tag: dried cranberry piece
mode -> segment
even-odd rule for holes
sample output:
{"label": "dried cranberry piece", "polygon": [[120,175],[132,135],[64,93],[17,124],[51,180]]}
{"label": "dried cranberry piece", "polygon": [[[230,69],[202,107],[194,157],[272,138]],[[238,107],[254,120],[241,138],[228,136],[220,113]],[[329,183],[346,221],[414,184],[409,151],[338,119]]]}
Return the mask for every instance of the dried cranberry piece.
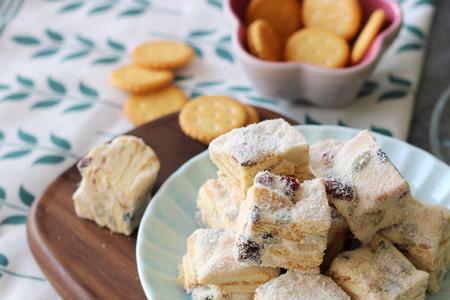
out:
{"label": "dried cranberry piece", "polygon": [[266,171],[261,171],[263,172],[259,172],[254,179],[254,182],[270,188],[271,186],[272,188],[275,179],[273,175],[270,172]]}
{"label": "dried cranberry piece", "polygon": [[339,200],[352,200],[354,195],[354,193],[352,187],[346,184],[344,184],[336,179],[332,178],[327,178],[325,182],[325,186],[327,194],[328,194]]}
{"label": "dried cranberry piece", "polygon": [[334,161],[334,157],[335,157],[334,153],[328,152],[326,152],[322,154],[322,159],[324,163],[325,167],[327,167],[329,168],[333,166]]}
{"label": "dried cranberry piece", "polygon": [[284,184],[293,192],[297,190],[299,187],[300,183],[298,179],[293,176],[287,175],[289,176],[282,176],[281,179]]}
{"label": "dried cranberry piece", "polygon": [[248,239],[244,239],[241,235],[240,237],[237,244],[238,250],[238,259],[239,261],[246,260],[251,260],[259,264],[261,264],[261,253],[260,253],[262,246],[255,242],[255,241]]}

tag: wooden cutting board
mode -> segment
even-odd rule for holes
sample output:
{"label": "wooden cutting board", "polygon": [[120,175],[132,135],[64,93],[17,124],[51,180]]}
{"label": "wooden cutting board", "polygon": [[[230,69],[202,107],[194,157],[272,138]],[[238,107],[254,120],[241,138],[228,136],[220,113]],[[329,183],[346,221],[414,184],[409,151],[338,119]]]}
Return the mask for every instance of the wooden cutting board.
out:
{"label": "wooden cutting board", "polygon": [[[46,276],[64,299],[146,299],[138,277],[135,254],[136,232],[130,237],[111,233],[106,229],[100,227],[91,222],[77,218],[74,211],[72,200],[72,196],[81,178],[74,164],[50,185],[39,200],[34,202],[29,215],[27,227],[28,242],[35,258]],[[143,138],[146,143],[154,149],[161,162],[161,168],[156,185],[156,189],[179,167],[192,157],[206,149],[204,145],[189,138],[182,132],[178,124],[178,114],[172,114],[137,128],[128,133],[135,136]],[[279,114],[257,107],[262,119],[279,118]]]}

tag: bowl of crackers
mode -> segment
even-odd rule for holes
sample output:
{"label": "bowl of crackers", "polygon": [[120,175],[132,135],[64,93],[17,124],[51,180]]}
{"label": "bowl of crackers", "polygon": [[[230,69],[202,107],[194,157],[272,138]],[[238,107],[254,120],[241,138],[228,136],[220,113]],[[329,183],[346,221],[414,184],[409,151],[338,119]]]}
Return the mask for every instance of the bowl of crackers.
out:
{"label": "bowl of crackers", "polygon": [[227,0],[225,10],[234,28],[233,39],[233,48],[236,59],[256,89],[264,96],[284,100],[305,102],[324,107],[342,107],[348,105],[354,101],[359,90],[375,68],[382,55],[395,39],[401,27],[402,15],[399,5],[390,0],[289,0]]}

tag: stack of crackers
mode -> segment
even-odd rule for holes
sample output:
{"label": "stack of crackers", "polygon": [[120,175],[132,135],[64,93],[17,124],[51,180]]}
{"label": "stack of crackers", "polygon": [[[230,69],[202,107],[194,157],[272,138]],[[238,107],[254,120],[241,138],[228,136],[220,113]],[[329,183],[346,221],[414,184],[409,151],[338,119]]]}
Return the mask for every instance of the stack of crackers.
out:
{"label": "stack of crackers", "polygon": [[246,12],[247,34],[247,44],[250,52],[255,56],[261,59],[271,61],[298,61],[331,68],[341,68],[359,63],[384,24],[385,14],[382,9],[374,10],[364,26],[362,26],[362,12],[359,0],[281,0],[277,1],[267,0],[251,0]]}
{"label": "stack of crackers", "polygon": [[126,92],[131,94],[124,104],[124,110],[125,114],[133,124],[140,125],[147,122],[168,114],[178,111],[184,106],[188,99],[184,92],[180,89],[172,85],[174,75],[174,71],[187,65],[194,59],[194,51],[187,45],[178,42],[170,41],[153,41],[141,45],[134,49],[132,56],[133,64],[121,67],[113,71],[110,76],[110,82],[116,87]]}
{"label": "stack of crackers", "polygon": [[439,206],[420,203],[411,194],[410,187],[368,131],[363,131],[348,141],[324,140],[310,146],[300,132],[281,119],[264,121],[231,131],[213,140],[209,147],[210,158],[218,168],[217,178],[206,181],[200,188],[197,201],[198,219],[206,228],[196,230],[187,240],[187,252],[180,266],[179,284],[195,299],[266,299],[270,300],[299,299],[362,299],[424,299],[426,290],[433,293],[439,290],[445,275],[450,266],[450,210]]}

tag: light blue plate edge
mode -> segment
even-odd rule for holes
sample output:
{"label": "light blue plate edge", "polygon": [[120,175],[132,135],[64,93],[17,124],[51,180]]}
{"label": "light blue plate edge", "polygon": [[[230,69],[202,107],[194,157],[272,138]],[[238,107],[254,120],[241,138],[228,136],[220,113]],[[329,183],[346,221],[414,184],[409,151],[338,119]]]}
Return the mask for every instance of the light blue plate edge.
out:
{"label": "light blue plate edge", "polygon": [[157,199],[164,195],[169,186],[171,181],[175,179],[193,164],[198,161],[204,159],[205,156],[208,156],[208,150],[205,150],[187,161],[172,174],[167,178],[165,182],[161,185],[158,191],[153,195],[152,199],[147,207],[141,220],[139,226],[136,245],[136,259],[139,279],[146,295],[148,299],[152,299],[153,292],[150,286],[144,283],[146,282],[144,272],[144,264],[142,259],[143,255],[144,235],[145,235],[144,230],[145,224],[150,217],[154,209],[158,202]]}

